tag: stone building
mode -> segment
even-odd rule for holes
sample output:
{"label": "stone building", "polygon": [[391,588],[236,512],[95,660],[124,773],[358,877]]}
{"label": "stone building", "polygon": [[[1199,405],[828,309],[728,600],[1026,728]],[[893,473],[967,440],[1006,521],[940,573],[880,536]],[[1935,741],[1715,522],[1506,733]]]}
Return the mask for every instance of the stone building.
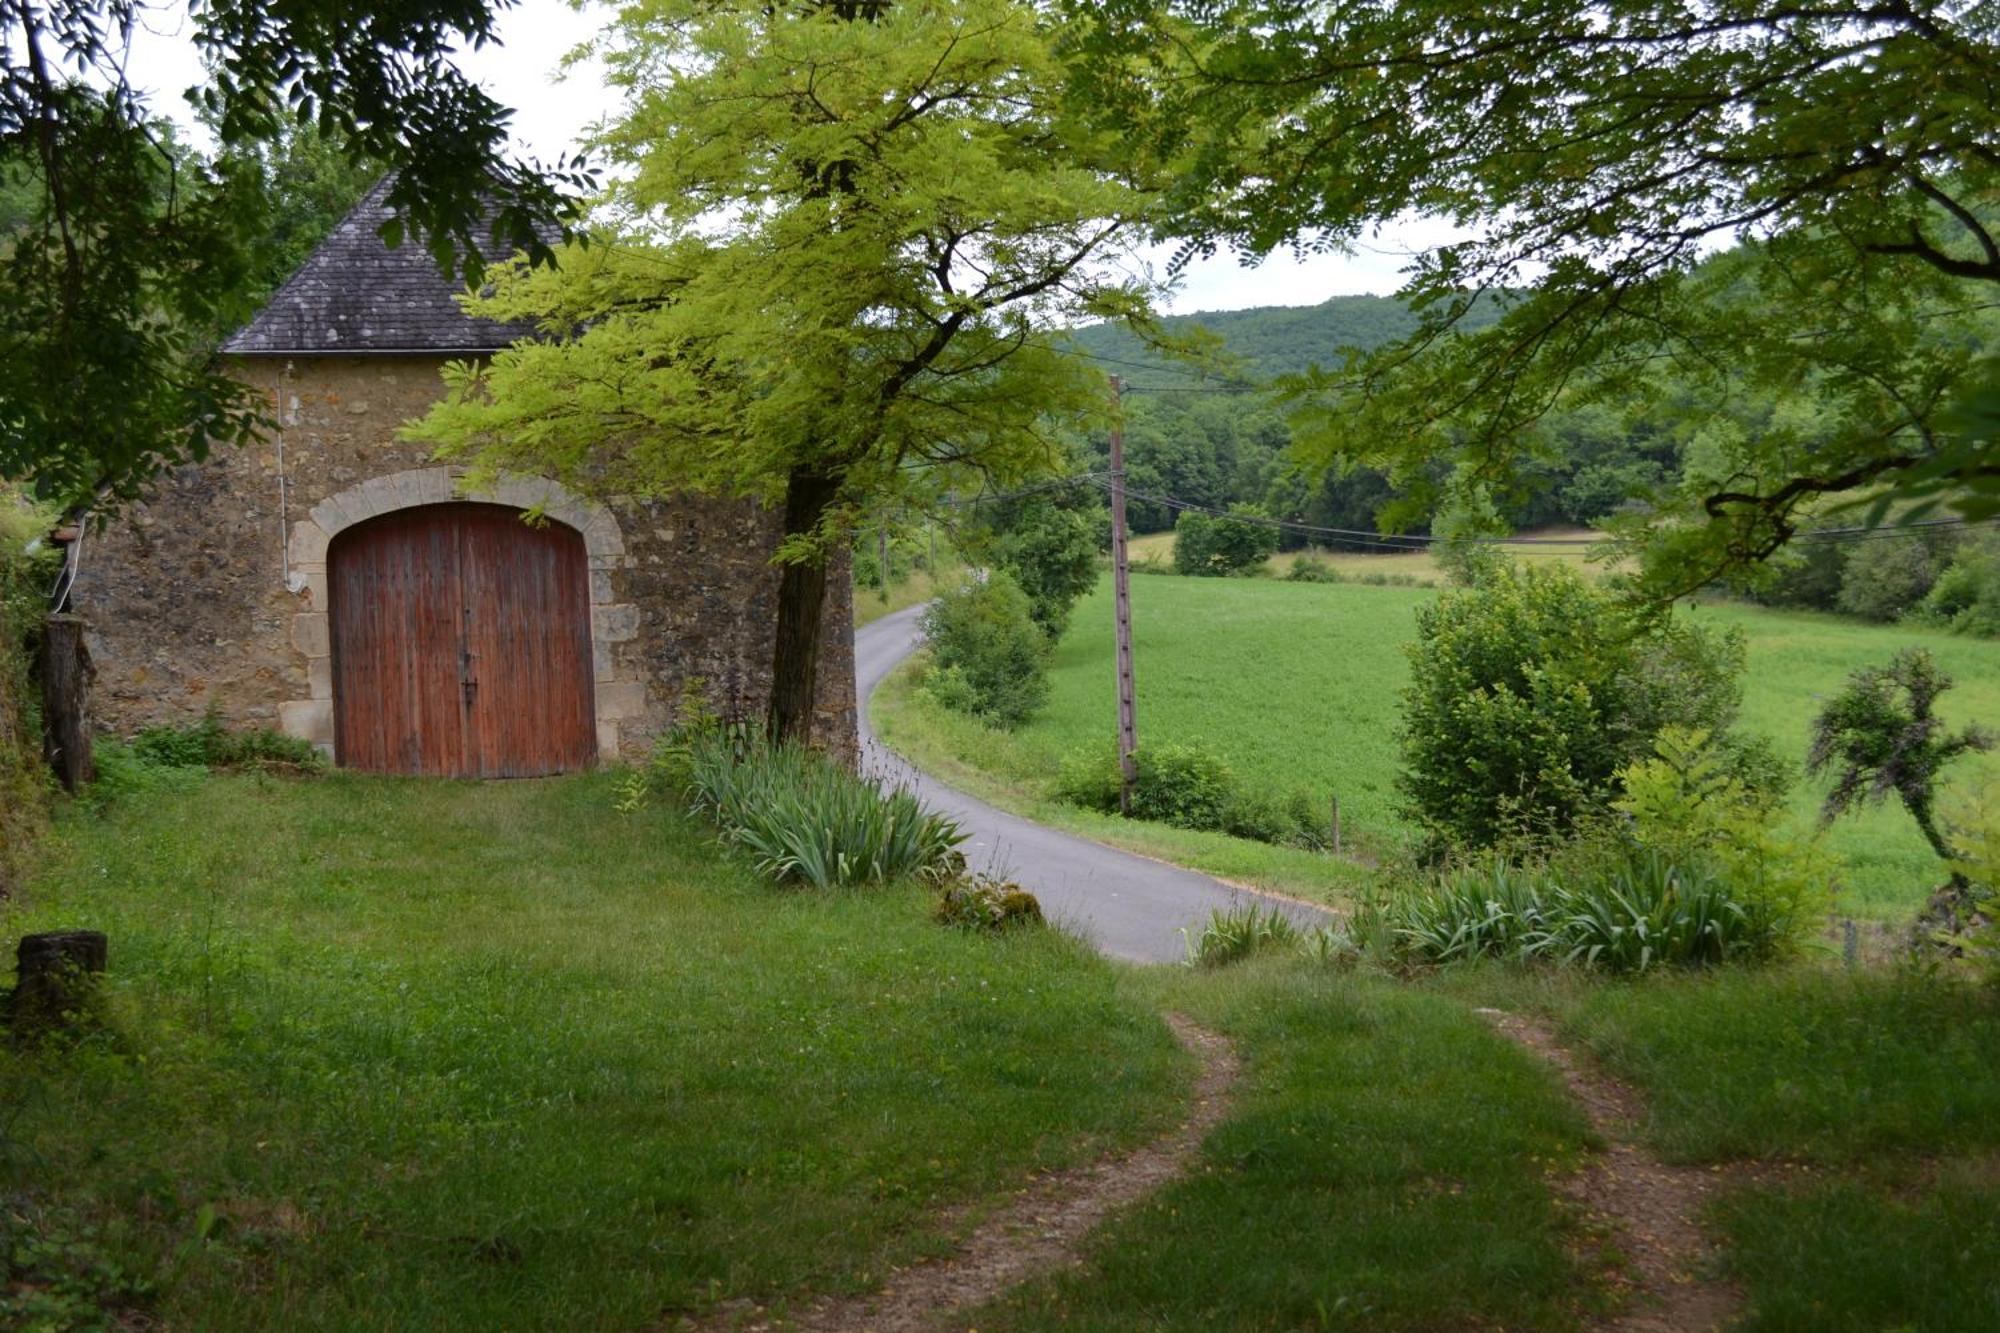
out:
{"label": "stone building", "polygon": [[[467,492],[457,471],[396,434],[441,395],[444,362],[486,356],[533,331],[469,318],[423,248],[382,243],[386,181],[360,203],[253,321],[224,345],[236,375],[265,394],[278,427],[263,441],[168,473],[79,549],[72,607],[90,620],[98,722],[121,734],[151,723],[193,721],[212,708],[232,727],[270,726],[311,741],[343,765],[380,771],[493,776],[551,772],[637,754],[664,724],[690,681],[722,711],[753,715],[767,702],[778,574],[770,564],[781,516],[747,501],[593,502],[541,477],[515,476],[484,492]],[[854,748],[851,585],[843,566],[830,581],[814,740],[841,754]],[[526,509],[546,517],[538,527],[521,520]]]}

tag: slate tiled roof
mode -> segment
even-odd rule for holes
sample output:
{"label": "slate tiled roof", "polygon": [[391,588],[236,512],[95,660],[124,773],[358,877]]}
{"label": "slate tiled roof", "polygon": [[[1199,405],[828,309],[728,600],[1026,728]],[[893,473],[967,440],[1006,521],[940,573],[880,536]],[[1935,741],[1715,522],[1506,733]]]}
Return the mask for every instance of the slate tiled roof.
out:
{"label": "slate tiled roof", "polygon": [[384,177],[342,220],[256,317],[221,346],[224,353],[247,356],[358,353],[425,353],[458,354],[495,351],[536,332],[530,323],[496,323],[470,317],[459,308],[460,283],[441,274],[428,249],[412,235],[391,250],[378,232],[391,213],[386,201],[392,178]]}

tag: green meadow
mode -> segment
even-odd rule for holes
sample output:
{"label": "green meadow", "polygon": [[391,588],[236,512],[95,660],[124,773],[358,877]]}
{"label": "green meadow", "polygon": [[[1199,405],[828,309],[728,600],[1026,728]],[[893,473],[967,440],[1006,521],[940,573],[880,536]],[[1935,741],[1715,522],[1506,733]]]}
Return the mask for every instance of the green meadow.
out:
{"label": "green meadow", "polygon": [[1151,1007],[1081,943],[1048,931],[985,939],[932,925],[920,887],[825,895],[774,890],[720,850],[709,831],[665,810],[618,815],[610,776],[484,784],[330,775],[313,781],[183,775],[96,812],[67,811],[40,874],[0,914],[0,936],[88,924],[111,939],[103,1035],[66,1048],[0,1048],[0,1279],[0,1328],[96,1328],[143,1310],[148,1326],[191,1330],[640,1328],[726,1300],[878,1286],[889,1269],[950,1242],[949,1209],[1004,1196],[1021,1178],[1154,1136],[1175,1116],[1192,1066]]}
{"label": "green meadow", "polygon": [[[1347,844],[1365,854],[1388,854],[1409,836],[1396,796],[1398,702],[1417,607],[1438,593],[1418,587],[1148,576],[1131,580],[1140,743],[1199,741],[1223,757],[1243,780],[1279,794],[1302,788],[1319,800],[1339,797]],[[1815,820],[1824,788],[1803,778],[1807,727],[1821,700],[1859,667],[1880,664],[1907,644],[1927,646],[1958,683],[1939,708],[1951,723],[2000,719],[2000,644],[1948,633],[1716,603],[1685,611],[1700,622],[1741,629],[1749,646],[1741,720],[1801,766],[1791,805],[1800,820]],[[1032,722],[1014,734],[998,733],[932,709],[902,682],[875,705],[885,737],[920,761],[1043,816],[1049,779],[1067,754],[1109,744],[1115,728],[1112,619],[1108,578],[1079,605],[1052,661],[1050,703]],[[1863,918],[1905,918],[1941,880],[1936,860],[1900,806],[1866,809],[1827,831],[1828,844],[1848,860],[1836,910]],[[1311,892],[1314,877],[1294,859],[1245,851],[1243,877],[1278,888]],[[1951,788],[1966,800],[2000,776],[2000,754],[1967,758],[1951,775]],[[1173,836],[1129,827],[1117,839],[1137,844]],[[1191,862],[1222,874],[1221,851]],[[1055,817],[1083,831],[1075,816]]]}

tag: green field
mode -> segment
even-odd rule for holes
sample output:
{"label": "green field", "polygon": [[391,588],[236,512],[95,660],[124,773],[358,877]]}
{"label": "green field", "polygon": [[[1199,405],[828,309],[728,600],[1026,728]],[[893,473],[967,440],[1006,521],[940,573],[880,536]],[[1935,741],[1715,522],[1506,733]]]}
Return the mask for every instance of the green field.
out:
{"label": "green field", "polygon": [[1709,1224],[1756,1328],[1987,1330],[2000,1306],[2000,1006],[1954,973],[1810,965],[1607,983],[1562,970],[1485,966],[1415,976],[1276,953],[1220,969],[1119,967],[1052,931],[978,936],[933,925],[915,885],[815,894],[760,882],[703,827],[666,810],[615,814],[616,775],[488,784],[181,774],[103,803],[66,807],[41,867],[0,911],[0,948],[27,930],[96,925],[112,939],[100,1030],[72,1044],[0,1049],[0,1328],[347,1329],[725,1328],[760,1304],[879,1289],[1043,1172],[1156,1136],[1185,1115],[1190,1065],[1157,1015],[1177,1011],[1234,1040],[1242,1072],[1191,1168],[1081,1240],[1080,1265],[1035,1277],[954,1323],[992,1330],[1590,1328],[1621,1303],[1600,1219],[1564,1203],[1551,1180],[1584,1161],[1595,1136],[1555,1072],[1474,1014],[1476,1004],[1539,1013],[1646,1099],[1637,1135],[1667,1159],[1719,1169]]}
{"label": "green field", "polygon": [[[1140,742],[1201,741],[1226,758],[1244,781],[1278,792],[1304,787],[1319,798],[1339,794],[1349,840],[1364,850],[1388,852],[1409,834],[1395,810],[1397,694],[1408,673],[1403,647],[1414,634],[1414,609],[1436,593],[1421,588],[1142,576],[1131,581]],[[1943,633],[1867,625],[1837,617],[1719,604],[1690,611],[1699,621],[1742,628],[1749,646],[1743,721],[1802,762],[1809,719],[1822,698],[1859,666],[1879,664],[1904,645],[1923,643],[1960,682],[1940,707],[1951,721],[2000,721],[2000,644]],[[1052,662],[1050,703],[1030,725],[1006,737],[943,718],[922,719],[917,701],[890,701],[884,734],[928,763],[971,765],[1013,784],[1030,800],[1064,756],[1090,744],[1108,744],[1115,725],[1109,580],[1079,606]],[[1829,843],[1850,861],[1838,908],[1859,917],[1906,917],[1941,878],[1935,860],[1905,813],[1894,806],[1867,810],[1832,829]],[[2000,777],[2000,754],[1968,758],[1953,774],[1959,792]],[[1814,815],[1822,790],[1801,781],[1792,804],[1803,818]]]}
{"label": "green field", "polygon": [[932,925],[918,887],[826,895],[777,891],[722,854],[707,830],[665,810],[618,816],[612,777],[482,784],[332,776],[310,782],[195,775],[117,803],[106,816],[72,808],[40,874],[0,910],[0,944],[30,930],[87,925],[109,933],[108,1035],[75,1048],[17,1051],[0,1039],[0,1328],[148,1327],[196,1330],[640,1328],[726,1299],[879,1285],[890,1264],[938,1248],[951,1233],[944,1209],[1005,1195],[1026,1175],[1152,1136],[1176,1116],[1191,1065],[1149,1004],[1078,942],[1046,931],[986,939]]}

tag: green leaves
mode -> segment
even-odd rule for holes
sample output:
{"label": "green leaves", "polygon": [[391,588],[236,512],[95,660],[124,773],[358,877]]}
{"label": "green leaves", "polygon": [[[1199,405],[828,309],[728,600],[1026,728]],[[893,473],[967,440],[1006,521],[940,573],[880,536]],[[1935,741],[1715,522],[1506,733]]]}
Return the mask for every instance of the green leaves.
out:
{"label": "green leaves", "polygon": [[213,364],[215,344],[296,249],[289,217],[252,161],[266,144],[313,128],[355,172],[398,171],[389,202],[444,267],[475,276],[479,249],[548,259],[550,227],[566,212],[557,187],[582,188],[591,180],[579,163],[559,163],[549,175],[504,159],[507,112],[457,72],[449,57],[457,42],[491,37],[491,12],[484,0],[432,0],[359,12],[328,0],[273,5],[261,0],[216,0],[193,7],[193,30],[210,75],[196,99],[223,148],[211,163],[179,144],[126,78],[126,53],[134,7],[91,0],[0,1],[0,348],[10,372],[0,384],[0,472],[71,508],[131,495],[157,469],[203,458],[214,447],[252,439],[265,424],[262,404]]}
{"label": "green leaves", "polygon": [[[1992,344],[2000,246],[1992,225],[2000,168],[1991,146],[1991,81],[2000,51],[1990,7],[1942,0],[1865,11],[1778,8],[1729,0],[1622,0],[1588,7],[1552,0],[1470,7],[1457,0],[1136,0],[1080,0],[1080,92],[1180,171],[1162,227],[1201,253],[1225,244],[1255,255],[1287,243],[1346,244],[1413,213],[1453,222],[1468,234],[1415,258],[1406,294],[1425,317],[1417,334],[1324,374],[1298,378],[1302,454],[1316,466],[1365,462],[1428,503],[1443,471],[1506,494],[1520,480],[1550,413],[1595,404],[1672,414],[1692,434],[1720,422],[1744,427],[1726,467],[1655,499],[1656,522],[1632,540],[1648,567],[1635,592],[1662,601],[1761,560],[1786,543],[1826,496],[1860,496],[1876,485],[1986,515],[2000,486],[1988,368],[1974,364],[1982,342]],[[1490,328],[1472,318],[1485,305],[1502,311]]]}
{"label": "green leaves", "polygon": [[418,432],[485,466],[536,469],[595,492],[744,494],[770,499],[795,466],[837,478],[840,494],[817,533],[792,535],[824,553],[859,514],[894,498],[921,505],[948,489],[1009,482],[1058,467],[1064,454],[1051,423],[1095,419],[1106,410],[1101,376],[1062,347],[1056,330],[1090,313],[1140,314],[1146,286],[1105,270],[1149,201],[1142,184],[1119,169],[1116,139],[1067,115],[1052,37],[1034,7],[1015,0],[963,0],[872,9],[652,0],[626,9],[600,46],[627,108],[597,145],[621,170],[602,203],[619,230],[548,275],[518,265],[495,273],[479,313],[541,319],[559,341],[504,353],[483,373],[464,372]]}

